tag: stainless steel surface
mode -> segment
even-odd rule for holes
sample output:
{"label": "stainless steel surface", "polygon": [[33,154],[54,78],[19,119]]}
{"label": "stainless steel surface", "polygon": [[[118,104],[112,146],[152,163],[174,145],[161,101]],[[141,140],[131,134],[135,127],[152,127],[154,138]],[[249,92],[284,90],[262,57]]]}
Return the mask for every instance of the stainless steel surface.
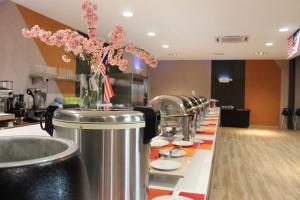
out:
{"label": "stainless steel surface", "polygon": [[13,91],[11,90],[1,90],[0,88],[0,98],[4,99],[8,99],[9,98],[9,94]]}
{"label": "stainless steel surface", "polygon": [[151,106],[155,109],[160,110],[161,114],[162,117],[167,116],[172,116],[177,117],[185,115],[189,115],[184,105],[184,102],[179,98],[175,96],[167,95],[161,95],[156,97],[150,101]]}
{"label": "stainless steel surface", "polygon": [[205,97],[201,96],[197,96],[202,102],[204,111],[204,115],[206,115],[208,113],[209,109],[209,102]]}
{"label": "stainless steel surface", "polygon": [[158,110],[160,110],[161,114],[161,122],[162,132],[165,133],[167,128],[171,124],[178,124],[182,129],[183,139],[188,141],[189,140],[191,135],[195,134],[194,128],[195,126],[193,125],[194,121],[194,106],[188,101],[190,100],[186,100],[186,97],[180,98],[182,97],[167,95],[160,95],[151,100],[150,103],[152,107]]}
{"label": "stainless steel surface", "polygon": [[0,98],[0,114],[1,112],[4,113],[6,112],[7,103],[7,100],[3,99]]}
{"label": "stainless steel surface", "polygon": [[200,123],[204,118],[205,117],[204,114],[204,105],[202,103],[197,97],[193,96],[188,96],[188,97],[193,103],[196,108],[197,106],[196,121],[196,125]]}
{"label": "stainless steel surface", "polygon": [[191,117],[189,119],[189,123],[188,121],[189,127],[189,131],[190,137],[195,137],[196,131],[197,122],[198,108],[190,98],[186,96],[180,96],[180,97],[183,101],[186,108],[187,108],[187,112],[190,113]]}
{"label": "stainless steel surface", "polygon": [[13,88],[13,81],[5,80],[1,80],[0,83],[0,90],[11,90],[12,92]]}
{"label": "stainless steel surface", "polygon": [[190,99],[189,97],[185,96],[179,96],[183,101],[183,102],[188,113],[195,113],[197,109],[197,106],[195,105],[194,104]]}
{"label": "stainless steel surface", "polygon": [[112,97],[111,102],[114,104],[123,104],[126,106],[142,106],[147,104],[148,96],[148,84],[147,77],[142,76],[142,75],[130,73],[114,73],[112,74],[111,75],[111,79],[112,85],[116,94],[116,96]]}
{"label": "stainless steel surface", "polygon": [[46,92],[43,92],[43,91],[39,89],[31,88],[32,89],[27,89],[27,94],[31,95],[33,99],[33,107],[31,108],[36,109],[45,109],[46,105],[46,100],[47,96]]}
{"label": "stainless steel surface", "polygon": [[39,163],[43,163],[53,161],[64,158],[73,154],[77,152],[78,148],[74,142],[67,140],[48,138],[50,137],[30,136],[4,136],[0,138],[0,168],[15,167],[20,166],[31,165]]}
{"label": "stainless steel surface", "polygon": [[144,116],[142,113],[135,111],[126,110],[126,111],[121,110],[111,111],[86,110],[79,109],[59,109],[54,114],[54,118],[57,120],[69,122],[83,122],[81,123],[87,122],[92,123],[90,122],[105,123],[132,123],[143,122],[144,120]]}
{"label": "stainless steel surface", "polygon": [[[78,129],[61,127],[55,126],[54,137],[71,139],[77,143],[83,159],[86,165],[92,193],[92,200],[147,200],[148,171],[149,163],[148,165],[150,148],[149,144],[143,144],[142,137],[143,129],[136,128],[101,130]],[[71,122],[84,123],[90,122],[115,124],[126,123],[134,125],[144,120],[143,114],[135,111],[113,111],[109,112],[101,111],[60,110],[54,114],[54,119],[63,120]]]}

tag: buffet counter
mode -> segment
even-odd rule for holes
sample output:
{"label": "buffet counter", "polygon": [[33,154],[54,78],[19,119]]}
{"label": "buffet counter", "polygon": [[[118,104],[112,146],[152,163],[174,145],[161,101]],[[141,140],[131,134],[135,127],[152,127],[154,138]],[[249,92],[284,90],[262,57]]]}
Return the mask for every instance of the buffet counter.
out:
{"label": "buffet counter", "polygon": [[[213,164],[217,134],[220,121],[220,111],[218,108],[216,114],[214,115],[207,116],[203,124],[198,127],[198,131],[194,139],[195,141],[200,140],[206,141],[204,145],[199,144],[192,156],[189,157],[187,161],[187,165],[182,175],[167,175],[167,176],[156,174],[151,174],[148,193],[149,193],[149,200],[155,199],[157,197],[165,195],[171,195],[175,191],[180,191],[182,196],[190,197],[190,199],[201,200],[208,199],[211,177],[213,168]],[[25,135],[45,136],[50,137],[47,133],[41,129],[39,124],[38,124],[0,130],[0,136]]]}
{"label": "buffet counter", "polygon": [[[181,195],[193,199],[197,200],[201,200],[208,199],[210,184],[211,176],[212,174],[216,140],[218,129],[220,121],[220,111],[218,108],[215,116],[207,116],[203,124],[197,129],[202,131],[197,133],[195,137],[195,142],[199,139],[206,141],[212,141],[210,148],[201,148],[201,144],[191,158],[189,164],[186,169],[183,177],[177,179],[176,176],[164,176],[152,175],[150,176],[149,195],[149,200],[153,199],[160,196],[167,195],[171,195],[175,191],[179,191]],[[214,123],[207,123],[212,122]]]}

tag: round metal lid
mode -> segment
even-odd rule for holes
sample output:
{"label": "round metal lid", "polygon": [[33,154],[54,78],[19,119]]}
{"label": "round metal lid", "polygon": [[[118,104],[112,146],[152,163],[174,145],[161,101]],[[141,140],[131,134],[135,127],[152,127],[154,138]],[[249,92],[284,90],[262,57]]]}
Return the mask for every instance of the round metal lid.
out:
{"label": "round metal lid", "polygon": [[183,101],[185,106],[187,107],[189,112],[194,112],[197,108],[191,100],[186,96],[179,96]]}
{"label": "round metal lid", "polygon": [[55,120],[67,122],[78,123],[98,123],[119,124],[131,124],[144,122],[144,114],[140,112],[136,111],[126,110],[120,110],[104,111],[92,110],[70,109],[58,109],[54,114],[53,119]]}
{"label": "round metal lid", "polygon": [[161,114],[162,117],[167,116],[182,116],[189,115],[189,113],[187,113],[187,109],[182,99],[178,97],[169,95],[160,95],[151,100],[150,103],[152,107],[158,110],[160,110]]}

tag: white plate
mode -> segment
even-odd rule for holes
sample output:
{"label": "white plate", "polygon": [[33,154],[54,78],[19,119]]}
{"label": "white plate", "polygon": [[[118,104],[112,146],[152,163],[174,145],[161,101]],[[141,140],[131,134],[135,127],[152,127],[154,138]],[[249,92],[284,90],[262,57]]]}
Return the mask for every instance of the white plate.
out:
{"label": "white plate", "polygon": [[170,143],[168,141],[161,139],[154,139],[156,140],[152,140],[151,143],[151,147],[162,147],[167,145]]}
{"label": "white plate", "polygon": [[193,143],[194,142],[200,143],[200,144],[205,142],[201,139],[199,138],[192,138]]}
{"label": "white plate", "polygon": [[179,150],[175,149],[177,150],[172,151],[171,157],[175,157],[174,158],[178,157],[182,157],[186,155],[186,152],[183,150]]}
{"label": "white plate", "polygon": [[198,128],[197,127],[196,132],[205,132],[205,129],[203,128]]}
{"label": "white plate", "polygon": [[210,112],[206,115],[216,115],[218,113],[214,112]]}
{"label": "white plate", "polygon": [[208,117],[210,118],[205,118],[205,120],[218,120],[218,117]]}
{"label": "white plate", "polygon": [[164,170],[166,171],[175,170],[179,168],[181,166],[180,163],[177,162],[172,160],[154,160],[156,161],[152,161],[150,164],[151,167],[159,170]]}
{"label": "white plate", "polygon": [[211,124],[211,123],[207,121],[204,121],[200,123],[200,127],[202,125],[207,125]]}
{"label": "white plate", "polygon": [[[182,157],[186,155],[186,152],[183,150],[178,149],[174,149],[173,151],[172,149],[171,157],[177,158],[178,157]],[[158,153],[162,154],[160,155],[169,156],[169,152],[171,151],[167,150],[162,150]]]}
{"label": "white plate", "polygon": [[[151,199],[154,200],[170,200],[171,199],[171,195],[163,195],[165,196],[161,196]],[[179,197],[175,198],[175,200],[193,200],[190,198],[181,196],[177,196]]]}
{"label": "white plate", "polygon": [[181,134],[177,134],[173,136],[173,140],[181,140],[185,137]]}
{"label": "white plate", "polygon": [[192,146],[193,144],[193,142],[189,141],[173,141],[172,144],[178,146],[184,146],[184,147],[188,146]]}

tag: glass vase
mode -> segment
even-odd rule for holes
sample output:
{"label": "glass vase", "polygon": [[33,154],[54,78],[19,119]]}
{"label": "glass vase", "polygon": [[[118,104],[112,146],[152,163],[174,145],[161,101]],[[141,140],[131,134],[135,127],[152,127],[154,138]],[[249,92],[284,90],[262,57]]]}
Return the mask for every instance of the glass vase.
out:
{"label": "glass vase", "polygon": [[80,92],[81,104],[81,108],[85,110],[93,110],[98,108],[98,106],[102,104],[102,96],[103,98],[102,89],[102,79],[101,75],[93,73],[89,74],[81,74],[80,77]]}

